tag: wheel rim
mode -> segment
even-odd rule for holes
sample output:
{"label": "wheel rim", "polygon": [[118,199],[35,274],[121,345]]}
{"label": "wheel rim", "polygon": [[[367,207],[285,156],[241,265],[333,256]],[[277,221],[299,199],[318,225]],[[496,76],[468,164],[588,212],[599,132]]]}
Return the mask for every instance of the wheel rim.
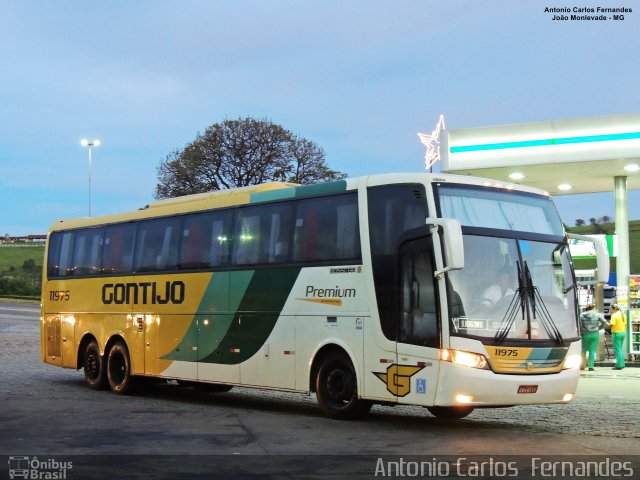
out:
{"label": "wheel rim", "polygon": [[117,386],[121,385],[124,382],[126,374],[126,363],[122,354],[118,353],[114,353],[109,360],[109,368],[110,378],[113,384]]}
{"label": "wheel rim", "polygon": [[339,407],[346,406],[353,399],[355,388],[353,377],[350,372],[343,369],[336,369],[331,371],[327,378],[327,393],[332,404]]}
{"label": "wheel rim", "polygon": [[95,380],[100,376],[100,370],[99,359],[95,352],[93,351],[88,354],[85,365],[85,372],[88,379]]}

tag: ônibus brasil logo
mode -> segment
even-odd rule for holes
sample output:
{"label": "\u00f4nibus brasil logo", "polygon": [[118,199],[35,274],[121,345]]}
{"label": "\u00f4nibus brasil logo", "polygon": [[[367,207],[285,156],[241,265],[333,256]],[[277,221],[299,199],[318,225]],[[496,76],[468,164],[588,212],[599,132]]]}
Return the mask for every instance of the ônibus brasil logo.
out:
{"label": "\u00f4nibus brasil logo", "polygon": [[10,456],[8,462],[9,478],[13,480],[17,478],[26,479],[51,480],[67,480],[67,471],[71,470],[73,466],[71,461],[60,461],[55,459],[49,458],[45,460],[41,460],[37,457],[21,456]]}

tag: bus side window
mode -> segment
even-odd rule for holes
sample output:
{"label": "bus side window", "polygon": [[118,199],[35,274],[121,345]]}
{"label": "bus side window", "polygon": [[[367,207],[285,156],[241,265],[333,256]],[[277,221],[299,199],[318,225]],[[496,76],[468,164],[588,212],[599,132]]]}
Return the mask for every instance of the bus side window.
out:
{"label": "bus side window", "polygon": [[337,205],[336,214],[336,234],[335,247],[336,249],[335,256],[339,258],[355,258],[360,256],[360,241],[358,223],[358,215],[357,202],[352,201]]}
{"label": "bus side window", "polygon": [[398,323],[402,321],[400,317],[401,308],[398,290],[398,269],[400,265],[397,255],[398,243],[401,237],[405,232],[425,225],[425,220],[427,216],[426,197],[423,186],[412,184],[395,185],[368,187],[368,220],[373,272],[376,298],[381,325],[385,337],[391,340],[397,340],[398,328]]}
{"label": "bus side window", "polygon": [[299,202],[296,214],[293,247],[293,261],[302,262],[325,261],[359,261],[361,256],[357,202],[356,194],[347,194],[323,198],[312,198],[303,200]]}
{"label": "bus side window", "polygon": [[401,291],[401,320],[399,336],[399,341],[414,344],[435,347],[439,346],[437,307],[434,285],[433,274],[434,270],[429,247],[430,242],[428,238],[421,238],[405,244],[402,248],[400,253]]}
{"label": "bus side window", "polygon": [[287,261],[289,256],[289,237],[291,229],[292,203],[260,205],[242,208],[237,211],[236,229],[233,240],[233,263],[237,265],[250,264],[279,263]]}
{"label": "bus side window", "polygon": [[233,263],[237,265],[255,264],[259,262],[260,258],[260,248],[259,244],[261,239],[260,222],[260,218],[258,213],[252,209],[248,208],[239,211],[236,223],[236,228],[233,239]]}
{"label": "bus side window", "polygon": [[177,267],[177,256],[179,241],[179,232],[181,232],[180,219],[158,219],[142,222],[139,227],[136,243],[136,252],[135,271],[155,271],[172,270]]}
{"label": "bus side window", "polygon": [[183,236],[179,265],[180,269],[206,269],[229,264],[229,254],[231,239],[231,211],[213,211],[189,215],[185,217],[182,236]]}
{"label": "bus side window", "polygon": [[298,208],[297,215],[295,221],[293,256],[294,261],[306,262],[316,259],[318,232],[318,209],[308,202],[302,202]]}
{"label": "bus side window", "polygon": [[63,233],[55,232],[50,235],[48,243],[47,273],[47,276],[50,278],[55,277],[59,275],[59,271],[60,249],[62,237]]}
{"label": "bus side window", "polygon": [[134,241],[135,233],[135,226],[132,222],[127,224],[113,225],[107,228],[105,234],[102,255],[102,262],[101,271],[106,274],[130,272],[132,270]]}
{"label": "bus side window", "polygon": [[75,231],[76,239],[74,243],[73,264],[72,275],[93,275],[99,273],[100,259],[100,253],[102,242],[102,234],[103,230],[99,228],[93,228]]}
{"label": "bus side window", "polygon": [[207,260],[210,266],[219,266],[228,264],[230,260],[230,255],[231,235],[230,228],[231,216],[229,212],[222,214],[217,214],[211,221],[210,225],[211,229],[210,240]]}
{"label": "bus side window", "polygon": [[192,218],[188,218],[184,221],[182,247],[179,263],[179,268],[184,269],[199,269],[209,266],[204,260],[205,242],[205,234],[203,231],[203,225],[192,220]]}
{"label": "bus side window", "polygon": [[64,232],[62,235],[59,258],[58,271],[58,276],[66,276],[72,274],[73,270],[72,257],[75,232]]}
{"label": "bus side window", "polygon": [[265,242],[263,243],[264,253],[264,260],[268,263],[282,263],[287,261],[289,257],[290,237],[291,228],[292,208],[292,204],[280,204],[282,205],[272,206],[270,214],[263,217],[266,221],[265,230]]}

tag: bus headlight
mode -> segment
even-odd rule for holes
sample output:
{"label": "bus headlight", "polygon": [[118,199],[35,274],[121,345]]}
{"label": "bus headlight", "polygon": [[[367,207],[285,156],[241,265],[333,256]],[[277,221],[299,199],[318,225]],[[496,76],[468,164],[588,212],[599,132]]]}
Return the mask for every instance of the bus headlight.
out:
{"label": "bus headlight", "polygon": [[582,359],[580,354],[571,354],[566,357],[564,362],[563,369],[569,369],[580,368],[582,360]]}
{"label": "bus headlight", "polygon": [[480,369],[488,369],[488,363],[484,355],[470,352],[447,349],[441,349],[441,360],[448,361],[460,365]]}

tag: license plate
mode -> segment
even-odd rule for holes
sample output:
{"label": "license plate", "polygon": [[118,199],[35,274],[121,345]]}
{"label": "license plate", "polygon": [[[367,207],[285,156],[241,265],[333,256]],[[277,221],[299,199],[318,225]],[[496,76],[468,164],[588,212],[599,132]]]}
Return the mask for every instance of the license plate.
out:
{"label": "license plate", "polygon": [[520,394],[532,394],[537,392],[538,385],[519,385],[517,393]]}

